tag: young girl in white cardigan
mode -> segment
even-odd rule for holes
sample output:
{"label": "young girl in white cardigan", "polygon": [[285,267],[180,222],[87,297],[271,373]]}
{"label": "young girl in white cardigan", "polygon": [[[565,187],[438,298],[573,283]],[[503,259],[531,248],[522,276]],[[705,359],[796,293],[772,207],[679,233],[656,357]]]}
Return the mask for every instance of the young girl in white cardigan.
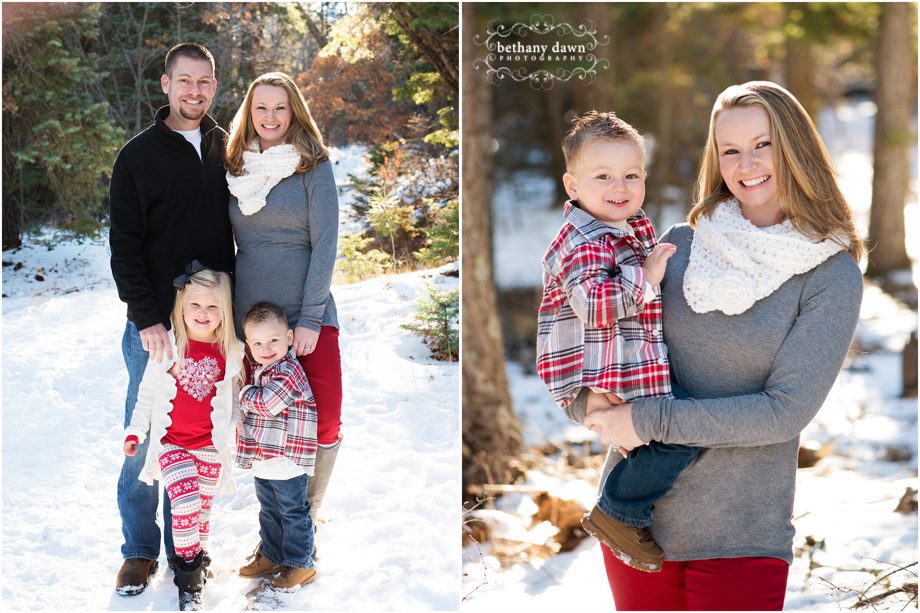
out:
{"label": "young girl in white cardigan", "polygon": [[213,498],[219,487],[222,493],[232,493],[230,442],[231,426],[238,404],[238,390],[242,371],[243,347],[234,332],[230,278],[227,274],[206,269],[195,260],[175,282],[177,294],[171,318],[172,328],[170,335],[174,360],[148,361],[131,422],[125,432],[124,453],[130,456],[136,454],[136,448],[149,434],[151,441],[139,479],[151,485],[156,480],[162,481],[171,504],[173,536],[176,554],[180,559],[175,568],[175,582],[179,590],[179,610],[191,609],[202,601],[200,595],[207,564],[206,551],[210,529],[209,516]]}

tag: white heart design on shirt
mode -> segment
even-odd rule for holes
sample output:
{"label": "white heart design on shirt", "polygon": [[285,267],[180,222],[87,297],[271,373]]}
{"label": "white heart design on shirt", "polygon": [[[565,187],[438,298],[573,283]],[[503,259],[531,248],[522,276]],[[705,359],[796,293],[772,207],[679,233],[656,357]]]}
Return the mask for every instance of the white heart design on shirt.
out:
{"label": "white heart design on shirt", "polygon": [[182,371],[177,380],[180,386],[191,396],[200,401],[209,395],[213,388],[215,383],[220,375],[220,369],[217,359],[210,357],[205,357],[198,361],[189,357],[184,360]]}

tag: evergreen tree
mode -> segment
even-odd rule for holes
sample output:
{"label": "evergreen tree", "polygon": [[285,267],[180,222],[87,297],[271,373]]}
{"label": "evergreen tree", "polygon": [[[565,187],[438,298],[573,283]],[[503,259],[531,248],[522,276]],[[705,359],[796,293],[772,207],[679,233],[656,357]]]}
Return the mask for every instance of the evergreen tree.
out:
{"label": "evergreen tree", "polygon": [[8,229],[4,223],[4,246],[17,244],[20,232],[35,224],[53,222],[79,235],[100,229],[106,208],[108,180],[116,153],[123,139],[121,130],[110,120],[108,105],[94,97],[94,91],[107,75],[99,69],[97,56],[87,50],[98,35],[99,5],[14,5],[4,6],[3,103],[4,137],[4,176],[3,191],[4,219],[15,218],[22,222]]}

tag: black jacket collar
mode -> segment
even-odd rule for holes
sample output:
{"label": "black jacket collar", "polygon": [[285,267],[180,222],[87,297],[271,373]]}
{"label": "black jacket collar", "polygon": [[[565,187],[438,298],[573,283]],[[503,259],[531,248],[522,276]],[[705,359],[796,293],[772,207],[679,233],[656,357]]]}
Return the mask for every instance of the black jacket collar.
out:
{"label": "black jacket collar", "polygon": [[[155,115],[155,119],[157,128],[172,133],[176,133],[165,123],[165,119],[170,115],[170,108],[168,104],[158,109]],[[218,126],[215,120],[209,115],[205,114],[201,121],[200,128],[203,135],[206,135]]]}

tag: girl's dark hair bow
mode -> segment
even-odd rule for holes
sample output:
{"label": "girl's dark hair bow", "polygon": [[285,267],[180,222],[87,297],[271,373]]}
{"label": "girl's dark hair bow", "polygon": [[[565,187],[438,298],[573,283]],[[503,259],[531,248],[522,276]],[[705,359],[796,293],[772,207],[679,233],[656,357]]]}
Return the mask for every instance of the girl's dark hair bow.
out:
{"label": "girl's dark hair bow", "polygon": [[188,284],[191,276],[205,269],[206,268],[201,262],[196,259],[185,266],[185,272],[176,277],[173,282],[174,286],[177,290],[181,290]]}

